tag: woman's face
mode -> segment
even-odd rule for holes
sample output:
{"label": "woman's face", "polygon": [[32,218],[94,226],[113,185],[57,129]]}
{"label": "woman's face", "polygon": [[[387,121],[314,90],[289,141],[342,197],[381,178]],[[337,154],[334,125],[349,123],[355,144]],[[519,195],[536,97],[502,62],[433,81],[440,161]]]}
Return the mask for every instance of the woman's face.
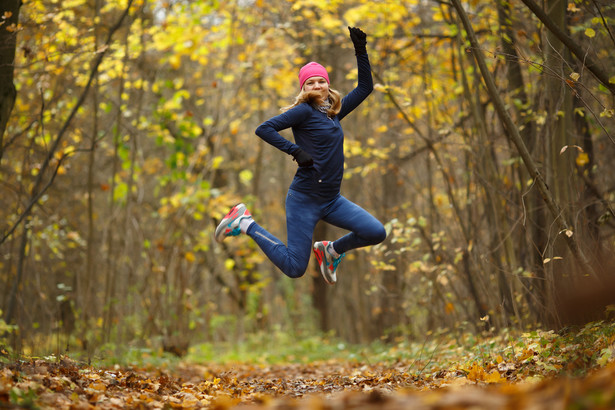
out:
{"label": "woman's face", "polygon": [[311,77],[306,80],[303,87],[304,92],[314,91],[321,93],[322,101],[326,100],[328,96],[329,85],[325,78],[320,76],[314,76],[316,77]]}

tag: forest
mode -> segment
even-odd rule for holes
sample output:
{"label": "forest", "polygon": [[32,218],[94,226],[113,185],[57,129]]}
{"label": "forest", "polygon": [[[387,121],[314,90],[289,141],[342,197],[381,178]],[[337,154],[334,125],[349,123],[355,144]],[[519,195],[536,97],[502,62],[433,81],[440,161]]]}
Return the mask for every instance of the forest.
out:
{"label": "forest", "polygon": [[[615,25],[615,4],[610,0],[293,0],[4,0],[0,6],[0,348],[3,357],[76,354],[86,361],[146,349],[183,356],[198,346],[234,345],[268,334],[301,341],[319,335],[355,345],[424,342],[431,334],[463,339],[469,335],[556,331],[612,318],[615,307]],[[340,267],[336,286],[325,283],[314,260],[303,278],[286,278],[245,235],[217,244],[213,237],[216,226],[232,204],[246,202],[255,218],[284,241],[286,237],[285,196],[297,166],[293,159],[254,135],[257,126],[290,104],[298,92],[297,75],[302,64],[316,60],[328,69],[332,86],[344,95],[355,87],[358,73],[347,26],[360,27],[366,34],[374,92],[343,121],[345,170],[341,193],[370,212],[386,226],[387,238],[382,244],[349,252]],[[341,237],[345,231],[319,222],[313,240]]]}

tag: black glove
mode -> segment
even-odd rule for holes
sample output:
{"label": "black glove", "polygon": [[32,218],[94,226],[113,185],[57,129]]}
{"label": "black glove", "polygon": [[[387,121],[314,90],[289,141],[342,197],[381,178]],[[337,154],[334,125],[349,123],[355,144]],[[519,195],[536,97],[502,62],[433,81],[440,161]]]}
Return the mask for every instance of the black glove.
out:
{"label": "black glove", "polygon": [[301,148],[298,148],[291,153],[291,154],[300,167],[308,167],[313,165],[314,163],[312,156]]}
{"label": "black glove", "polygon": [[367,43],[366,38],[366,34],[360,29],[356,27],[348,27],[350,33],[350,37],[353,43],[355,50],[355,55],[366,54],[366,45]]}

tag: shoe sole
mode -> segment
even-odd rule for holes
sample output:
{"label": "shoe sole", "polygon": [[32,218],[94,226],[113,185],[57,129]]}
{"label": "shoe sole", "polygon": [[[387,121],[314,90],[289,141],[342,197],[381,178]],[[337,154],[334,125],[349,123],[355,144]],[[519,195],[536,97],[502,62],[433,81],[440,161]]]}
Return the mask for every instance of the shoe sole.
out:
{"label": "shoe sole", "polygon": [[228,236],[222,235],[227,227],[229,222],[230,221],[237,217],[238,214],[244,213],[247,208],[242,202],[232,207],[231,209],[220,222],[215,231],[215,240],[220,243]]}
{"label": "shoe sole", "polygon": [[[327,268],[326,265],[326,258],[324,254],[326,251],[326,247],[320,242],[314,244],[314,252],[322,275],[326,283],[333,285],[337,282],[335,281],[330,281],[327,277],[325,272]],[[317,251],[321,252],[322,257],[321,258]]]}

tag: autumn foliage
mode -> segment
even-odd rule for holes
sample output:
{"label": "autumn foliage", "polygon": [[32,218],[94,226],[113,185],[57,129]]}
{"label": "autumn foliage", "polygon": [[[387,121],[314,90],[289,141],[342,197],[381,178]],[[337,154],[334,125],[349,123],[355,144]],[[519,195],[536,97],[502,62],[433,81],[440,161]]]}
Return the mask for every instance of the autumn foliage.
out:
{"label": "autumn foliage", "polygon": [[[459,338],[514,332],[546,334],[611,318],[615,301],[615,188],[614,34],[615,4],[609,0],[535,1],[319,0],[168,0],[44,0],[21,2],[11,0],[0,3],[0,350],[3,357],[1,403],[32,399],[85,406],[114,399],[119,405],[152,402],[174,405],[201,399],[210,404],[224,392],[231,402],[254,403],[264,396],[351,391],[378,390],[357,400],[415,400],[381,395],[381,389],[437,387],[454,382],[507,385],[537,350],[528,346],[482,361],[440,366],[441,375],[428,378],[395,365],[332,363],[255,368],[186,364],[186,369],[153,373],[84,365],[105,356],[122,357],[137,348],[189,357],[197,346],[239,345],[257,335],[282,335],[291,341],[330,336],[354,345],[377,343],[406,348],[434,333]],[[253,134],[256,127],[291,102],[297,92],[297,68],[314,59],[327,67],[333,87],[347,94],[356,84],[355,56],[346,30],[349,25],[365,30],[376,89],[344,122],[346,167],[342,193],[374,214],[388,229],[385,243],[348,254],[341,266],[337,286],[326,286],[314,265],[297,281],[283,276],[247,237],[215,244],[212,231],[231,204],[246,202],[257,220],[285,239],[284,197],[297,164]],[[554,377],[575,369],[569,361],[547,354]],[[345,232],[324,224],[317,227],[313,240],[333,239]],[[607,362],[611,341],[584,356]],[[55,354],[55,360],[24,359]]]}

